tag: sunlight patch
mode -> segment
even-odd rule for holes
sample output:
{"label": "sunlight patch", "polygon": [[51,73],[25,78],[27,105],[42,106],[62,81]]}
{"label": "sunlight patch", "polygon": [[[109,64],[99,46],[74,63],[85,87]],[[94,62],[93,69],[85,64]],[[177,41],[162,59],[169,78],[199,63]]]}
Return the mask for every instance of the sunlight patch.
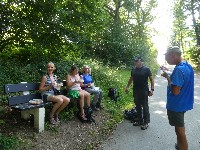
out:
{"label": "sunlight patch", "polygon": [[159,110],[155,111],[153,111],[157,114],[164,114],[164,112]]}
{"label": "sunlight patch", "polygon": [[162,101],[158,103],[160,105],[158,106],[165,107],[166,106],[166,102],[164,101]]}

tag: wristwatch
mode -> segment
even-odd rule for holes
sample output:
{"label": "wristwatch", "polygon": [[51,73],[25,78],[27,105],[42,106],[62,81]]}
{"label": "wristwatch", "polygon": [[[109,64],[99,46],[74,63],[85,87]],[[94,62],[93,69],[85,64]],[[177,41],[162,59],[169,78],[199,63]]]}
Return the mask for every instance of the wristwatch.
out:
{"label": "wristwatch", "polygon": [[154,89],[151,89],[151,91],[154,91]]}

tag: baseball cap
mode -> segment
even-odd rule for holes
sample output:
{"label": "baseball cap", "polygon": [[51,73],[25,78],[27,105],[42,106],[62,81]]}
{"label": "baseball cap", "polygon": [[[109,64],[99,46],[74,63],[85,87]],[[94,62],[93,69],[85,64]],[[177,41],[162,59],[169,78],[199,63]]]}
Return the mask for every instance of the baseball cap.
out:
{"label": "baseball cap", "polygon": [[142,57],[140,55],[136,55],[138,56],[134,57],[134,61],[142,60]]}
{"label": "baseball cap", "polygon": [[169,53],[173,52],[181,54],[182,53],[179,47],[177,46],[170,46],[172,47],[168,47],[166,52],[165,55]]}

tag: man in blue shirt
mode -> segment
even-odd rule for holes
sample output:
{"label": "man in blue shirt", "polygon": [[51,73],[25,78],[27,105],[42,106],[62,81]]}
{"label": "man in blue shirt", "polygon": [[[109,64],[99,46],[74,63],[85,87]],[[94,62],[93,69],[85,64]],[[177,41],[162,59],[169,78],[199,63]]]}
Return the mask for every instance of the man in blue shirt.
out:
{"label": "man in blue shirt", "polygon": [[180,48],[176,46],[174,47],[170,47],[168,48],[166,53],[165,54],[165,58],[168,64],[171,65],[176,65],[171,75],[170,76],[165,72],[161,75],[166,78],[168,82],[167,93],[167,104],[166,106],[169,123],[171,126],[175,126],[175,130],[177,137],[177,143],[175,144],[175,148],[179,150],[188,150],[188,146],[187,139],[185,134],[184,119],[184,113],[189,110],[193,109],[194,97],[194,72],[192,66],[185,61],[182,61],[181,52]]}

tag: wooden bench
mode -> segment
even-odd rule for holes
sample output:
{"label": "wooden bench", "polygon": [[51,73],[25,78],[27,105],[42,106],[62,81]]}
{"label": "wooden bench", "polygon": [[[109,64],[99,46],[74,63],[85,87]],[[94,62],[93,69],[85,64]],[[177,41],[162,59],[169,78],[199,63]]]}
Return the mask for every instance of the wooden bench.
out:
{"label": "wooden bench", "polygon": [[[45,97],[43,103],[39,104],[33,104],[29,103],[30,100],[37,99],[42,99],[41,93],[38,92],[40,83],[30,83],[22,82],[24,83],[14,84],[8,84],[4,85],[4,92],[8,97],[8,106],[14,109],[21,111],[21,117],[25,119],[27,119],[31,117],[31,115],[34,115],[34,127],[38,130],[36,131],[41,132],[44,130],[45,116],[45,106],[52,104],[52,102],[46,102],[46,101]],[[63,83],[65,82],[64,80]]]}
{"label": "wooden bench", "polygon": [[[40,132],[44,131],[45,117],[45,106],[52,104],[52,102],[48,102],[47,103],[46,98],[42,98],[41,93],[38,92],[40,83],[32,83],[22,82],[18,84],[8,84],[4,85],[4,92],[8,97],[8,106],[14,109],[21,111],[21,117],[24,119],[29,119],[33,114],[34,118],[34,126],[38,132]],[[60,94],[65,95],[67,94],[66,87],[66,80],[63,80],[63,86],[61,90],[59,92]],[[43,103],[39,104],[33,104],[29,103],[30,100],[34,100],[32,99],[44,99]],[[79,105],[78,100],[80,99],[74,99],[70,98],[72,104]]]}

